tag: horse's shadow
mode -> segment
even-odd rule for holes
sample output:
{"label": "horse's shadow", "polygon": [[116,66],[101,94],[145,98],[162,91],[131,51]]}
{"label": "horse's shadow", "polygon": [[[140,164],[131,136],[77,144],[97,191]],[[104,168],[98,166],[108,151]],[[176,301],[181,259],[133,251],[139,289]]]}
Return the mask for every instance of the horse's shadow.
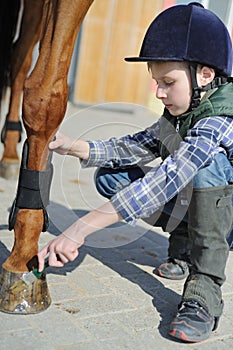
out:
{"label": "horse's shadow", "polygon": [[[119,223],[112,226],[107,232],[104,230],[93,234],[93,240],[90,239],[87,243],[79,249],[79,255],[76,260],[67,264],[62,268],[49,268],[48,273],[61,274],[63,275],[76,269],[82,262],[86,255],[90,255],[119,274],[119,275],[133,283],[137,284],[139,287],[153,298],[152,303],[160,315],[161,319],[159,329],[162,336],[170,339],[167,330],[170,323],[176,312],[178,303],[180,302],[180,295],[168,288],[157,278],[139,267],[138,265],[146,265],[154,268],[160,264],[166,254],[168,242],[166,238],[158,233],[138,227],[132,229],[127,224]],[[74,220],[84,215],[88,212],[84,210],[72,210],[72,212],[60,204],[55,203],[51,203],[48,209],[50,218],[50,224],[48,232],[54,235],[58,235]],[[130,242],[122,243],[125,237],[121,234],[117,238],[115,235],[116,231],[121,233],[125,231],[130,235]],[[103,240],[107,234],[111,235],[109,240]],[[120,239],[120,244],[115,244],[118,238]]]}

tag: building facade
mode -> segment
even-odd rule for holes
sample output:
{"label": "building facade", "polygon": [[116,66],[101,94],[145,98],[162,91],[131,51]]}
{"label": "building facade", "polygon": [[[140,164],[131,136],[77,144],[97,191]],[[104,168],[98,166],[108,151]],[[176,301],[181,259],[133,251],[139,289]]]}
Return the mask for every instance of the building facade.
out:
{"label": "building facade", "polygon": [[[149,24],[160,12],[167,8],[176,4],[187,4],[192,1],[178,0],[95,0],[85,19],[76,44],[69,75],[70,99],[74,104],[83,105],[103,104],[111,102],[117,102],[127,104],[135,104],[160,109],[159,102],[155,100],[153,83],[147,70],[146,63],[128,63],[124,61],[124,57],[138,55],[142,41]],[[233,0],[200,0],[199,2],[217,14],[224,22],[227,26],[230,33],[233,34]]]}

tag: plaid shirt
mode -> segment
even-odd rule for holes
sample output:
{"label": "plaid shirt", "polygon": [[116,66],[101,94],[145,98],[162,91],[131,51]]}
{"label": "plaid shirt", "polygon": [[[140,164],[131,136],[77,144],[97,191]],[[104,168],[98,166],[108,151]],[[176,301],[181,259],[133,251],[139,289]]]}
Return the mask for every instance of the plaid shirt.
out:
{"label": "plaid shirt", "polygon": [[[153,167],[144,177],[135,181],[125,188],[121,190],[111,198],[112,204],[125,221],[134,225],[138,219],[148,217],[168,202],[190,183],[199,170],[210,163],[215,155],[220,152],[226,154],[229,160],[233,161],[233,119],[229,117],[215,116],[205,118],[196,123],[194,127],[188,131],[186,137],[182,140],[178,149],[171,155],[158,165]],[[90,141],[90,157],[88,161],[81,161],[82,167],[88,167],[93,166],[100,167],[123,168],[131,166],[142,166],[159,157],[159,137],[160,121],[158,120],[155,124],[141,132],[120,138],[112,138],[108,141],[104,140]]]}

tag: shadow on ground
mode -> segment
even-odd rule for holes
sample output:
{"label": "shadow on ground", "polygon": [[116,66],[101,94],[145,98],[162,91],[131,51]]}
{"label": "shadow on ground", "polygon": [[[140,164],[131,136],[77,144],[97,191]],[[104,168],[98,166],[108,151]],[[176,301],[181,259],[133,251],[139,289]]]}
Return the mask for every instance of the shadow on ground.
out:
{"label": "shadow on ground", "polygon": [[[62,268],[48,268],[47,273],[59,275],[66,275],[81,265],[86,255],[90,255],[102,263],[116,272],[122,277],[137,285],[146,293],[152,297],[152,302],[157,311],[160,315],[161,319],[159,327],[159,331],[163,337],[168,338],[167,329],[176,311],[176,308],[180,300],[180,296],[175,292],[164,286],[156,276],[143,270],[140,266],[149,266],[154,268],[160,264],[166,256],[168,243],[166,238],[155,231],[149,230],[139,226],[132,228],[128,225],[124,223],[119,223],[111,226],[106,233],[106,229],[97,232],[93,236],[87,243],[79,249],[79,255],[76,260],[67,264]],[[50,223],[48,231],[52,235],[57,236],[74,221],[83,216],[88,212],[84,210],[70,210],[59,204],[52,202],[48,207],[48,211],[50,219]],[[6,246],[0,241],[0,264],[2,265],[10,253]],[[4,230],[8,229],[8,225],[0,225],[0,230]],[[110,239],[104,239],[108,234]]]}
{"label": "shadow on ground", "polygon": [[[166,238],[158,233],[138,226],[133,229],[124,223],[113,224],[106,233],[106,229],[98,232],[94,234],[95,238],[79,249],[79,256],[75,261],[67,264],[62,268],[49,268],[48,273],[60,274],[64,275],[71,272],[81,264],[87,254],[93,257],[116,272],[122,277],[137,285],[146,293],[152,297],[152,302],[157,311],[160,315],[161,319],[159,327],[159,331],[163,337],[169,338],[167,333],[169,325],[176,312],[178,304],[180,300],[180,295],[165,286],[156,276],[143,270],[140,266],[148,266],[154,268],[160,264],[166,256],[168,243]],[[48,232],[56,236],[74,221],[88,213],[84,210],[69,210],[60,204],[52,203],[49,208],[50,224]],[[112,237],[108,240],[104,240],[104,236],[109,235]],[[119,239],[116,236],[116,232],[120,232]],[[129,234],[129,242],[127,242],[127,234]]]}

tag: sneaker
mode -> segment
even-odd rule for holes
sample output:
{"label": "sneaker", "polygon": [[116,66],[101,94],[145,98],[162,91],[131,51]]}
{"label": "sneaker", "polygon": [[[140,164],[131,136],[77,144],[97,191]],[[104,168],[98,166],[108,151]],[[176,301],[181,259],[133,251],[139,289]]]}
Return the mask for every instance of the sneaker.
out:
{"label": "sneaker", "polygon": [[156,272],[156,274],[160,276],[168,279],[177,280],[181,280],[187,277],[189,273],[189,267],[187,262],[185,261],[180,260],[172,258],[169,258],[166,263],[161,264],[157,269]]}
{"label": "sneaker", "polygon": [[170,326],[170,330],[169,334],[173,337],[182,340],[186,342],[199,342],[208,339],[212,331],[216,329],[219,318],[216,318],[210,315],[206,309],[197,302],[193,300],[182,302],[175,318],[172,322]]}

